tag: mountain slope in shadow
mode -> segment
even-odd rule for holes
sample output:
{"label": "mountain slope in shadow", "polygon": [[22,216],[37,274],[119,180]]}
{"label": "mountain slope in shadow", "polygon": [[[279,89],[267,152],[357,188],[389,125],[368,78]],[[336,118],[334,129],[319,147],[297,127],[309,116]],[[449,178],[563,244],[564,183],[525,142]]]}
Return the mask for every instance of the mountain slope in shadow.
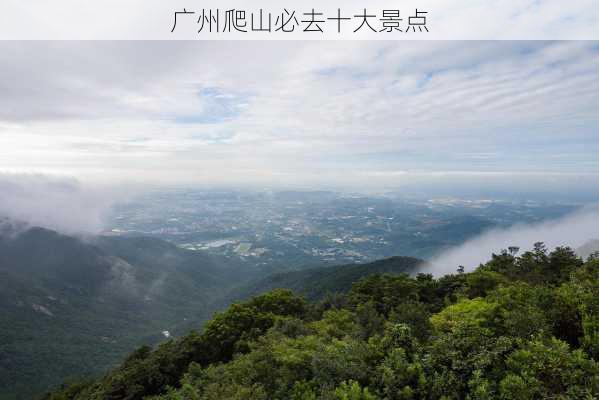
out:
{"label": "mountain slope in shadow", "polygon": [[234,289],[227,298],[227,302],[247,299],[253,296],[279,288],[290,289],[310,300],[319,300],[331,293],[338,293],[347,292],[355,282],[366,276],[379,273],[392,274],[416,274],[425,265],[425,261],[417,258],[397,256],[368,263],[321,267],[289,272],[278,273]]}
{"label": "mountain slope in shadow", "polygon": [[21,393],[26,398],[71,376],[91,375],[103,372],[140,344],[152,344],[179,333],[176,328],[182,324],[198,327],[213,314],[213,300],[225,291],[255,276],[253,271],[233,260],[182,249],[158,239],[138,237],[73,237],[42,228],[25,228],[3,224],[0,230],[0,359],[0,399],[17,399],[13,393]]}

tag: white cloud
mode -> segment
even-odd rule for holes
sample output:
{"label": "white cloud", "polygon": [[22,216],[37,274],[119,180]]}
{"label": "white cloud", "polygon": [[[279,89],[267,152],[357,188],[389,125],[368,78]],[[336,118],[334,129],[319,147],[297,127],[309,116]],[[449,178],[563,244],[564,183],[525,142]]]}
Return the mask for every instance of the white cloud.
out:
{"label": "white cloud", "polygon": [[60,172],[85,177],[170,182],[191,182],[336,184],[341,183],[391,185],[444,172],[519,174],[543,171],[549,175],[599,172],[599,164],[592,159],[599,147],[599,51],[597,42],[402,42],[95,42],[0,43],[0,152],[1,168],[22,171]]}
{"label": "white cloud", "polygon": [[575,249],[583,245],[588,241],[599,237],[599,211],[596,207],[579,211],[559,219],[535,224],[527,225],[520,224],[506,229],[494,229],[466,242],[462,245],[442,253],[431,261],[431,272],[438,276],[455,272],[458,266],[463,265],[467,271],[471,271],[481,263],[485,263],[492,253],[499,254],[501,250],[506,249],[511,246],[520,247],[521,251],[531,250],[535,242],[544,242],[548,249],[552,249],[558,246],[568,246]]}
{"label": "white cloud", "polygon": [[85,185],[72,178],[61,176],[54,176],[34,174],[0,173],[0,221],[5,218],[14,221],[57,230],[68,233],[96,233],[103,228],[105,215],[109,210],[111,205],[119,201],[124,201],[135,193],[134,189],[121,187],[107,187]]}

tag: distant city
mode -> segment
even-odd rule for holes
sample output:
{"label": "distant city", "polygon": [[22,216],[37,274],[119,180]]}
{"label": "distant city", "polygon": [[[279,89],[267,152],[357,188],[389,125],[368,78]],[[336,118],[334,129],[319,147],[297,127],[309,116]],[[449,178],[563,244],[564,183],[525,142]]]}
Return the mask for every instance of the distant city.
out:
{"label": "distant city", "polygon": [[396,255],[402,255],[429,258],[443,250],[462,243],[488,229],[560,217],[575,209],[577,205],[550,203],[480,199],[463,199],[451,197],[424,199],[406,199],[395,193],[376,196],[367,196],[318,191],[305,192],[293,191],[176,190],[151,192],[131,202],[114,207],[106,235],[148,235],[167,240],[183,248],[194,251],[202,251],[236,258],[251,265],[269,268],[295,268],[315,265],[364,262]]}

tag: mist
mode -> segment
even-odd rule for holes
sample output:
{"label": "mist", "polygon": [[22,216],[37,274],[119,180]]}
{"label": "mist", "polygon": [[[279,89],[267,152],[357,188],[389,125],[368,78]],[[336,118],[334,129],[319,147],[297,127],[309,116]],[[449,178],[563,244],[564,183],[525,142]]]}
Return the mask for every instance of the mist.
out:
{"label": "mist", "polygon": [[112,205],[118,201],[124,201],[133,194],[130,190],[83,183],[75,178],[37,174],[0,173],[0,217],[31,226],[37,226],[55,230],[69,234],[91,234],[100,232],[104,227],[105,219]]}
{"label": "mist", "polygon": [[599,208],[589,206],[558,219],[532,224],[518,224],[506,229],[492,229],[470,240],[459,246],[440,253],[430,263],[430,269],[424,272],[429,272],[436,276],[452,273],[461,265],[465,267],[465,271],[472,271],[481,263],[488,261],[493,253],[499,253],[502,249],[506,249],[510,246],[516,246],[520,248],[520,253],[532,249],[534,242],[544,242],[548,249],[552,249],[558,246],[567,246],[576,249],[590,240],[599,238]]}

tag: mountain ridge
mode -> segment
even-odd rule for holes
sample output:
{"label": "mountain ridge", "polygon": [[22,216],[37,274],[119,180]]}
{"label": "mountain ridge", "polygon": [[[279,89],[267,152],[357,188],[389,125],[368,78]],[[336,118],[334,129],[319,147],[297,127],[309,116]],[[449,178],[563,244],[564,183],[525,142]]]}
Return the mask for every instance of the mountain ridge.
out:
{"label": "mountain ridge", "polygon": [[[178,332],[183,322],[199,327],[213,313],[212,298],[226,288],[251,278],[254,272],[226,258],[183,249],[158,239],[117,237],[73,237],[48,229],[3,222],[0,231],[0,306],[3,311],[0,317],[0,385],[6,392],[0,399],[17,399],[9,393],[19,392],[29,396],[70,376],[96,375],[113,365],[132,349],[142,344],[155,344]],[[56,364],[57,368],[47,369],[47,364]]]}
{"label": "mountain ridge", "polygon": [[246,299],[274,289],[289,289],[300,295],[304,296],[310,300],[318,300],[329,294],[349,291],[353,283],[368,275],[384,273],[391,274],[404,274],[413,275],[421,268],[427,265],[426,261],[414,257],[400,256],[394,256],[366,263],[347,264],[331,266],[314,267],[301,270],[275,273],[244,286],[233,289],[229,296],[229,302]]}

